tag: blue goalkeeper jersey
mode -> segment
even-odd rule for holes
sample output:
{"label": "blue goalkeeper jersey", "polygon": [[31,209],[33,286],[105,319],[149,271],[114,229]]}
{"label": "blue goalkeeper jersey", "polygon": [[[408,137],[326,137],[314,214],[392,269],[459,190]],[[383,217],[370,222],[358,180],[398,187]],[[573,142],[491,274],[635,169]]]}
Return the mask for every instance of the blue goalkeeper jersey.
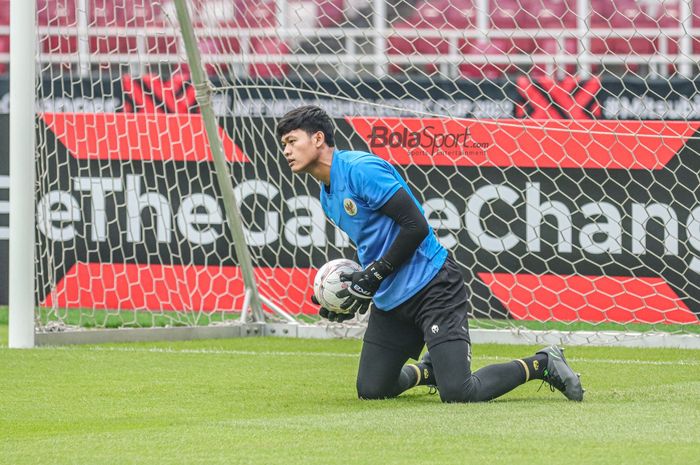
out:
{"label": "blue goalkeeper jersey", "polygon": [[[405,182],[393,166],[377,156],[370,153],[358,151],[335,150],[331,167],[329,189],[321,182],[321,203],[328,218],[347,234],[356,246],[360,262],[363,268],[384,256],[398,235],[400,228],[398,224],[379,210],[401,187],[405,189],[422,212],[422,208]],[[411,257],[384,280],[373,298],[376,307],[381,310],[390,311],[414,295],[434,277],[445,262],[447,251],[438,241],[431,231]]]}

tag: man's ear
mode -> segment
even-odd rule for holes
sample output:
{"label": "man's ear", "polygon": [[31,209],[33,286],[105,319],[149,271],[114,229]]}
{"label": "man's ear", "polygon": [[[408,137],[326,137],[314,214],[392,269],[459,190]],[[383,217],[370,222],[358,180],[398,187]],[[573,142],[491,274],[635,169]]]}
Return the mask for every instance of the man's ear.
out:
{"label": "man's ear", "polygon": [[319,148],[322,146],[325,141],[325,137],[323,133],[324,132],[319,131],[314,135],[314,139],[316,147]]}

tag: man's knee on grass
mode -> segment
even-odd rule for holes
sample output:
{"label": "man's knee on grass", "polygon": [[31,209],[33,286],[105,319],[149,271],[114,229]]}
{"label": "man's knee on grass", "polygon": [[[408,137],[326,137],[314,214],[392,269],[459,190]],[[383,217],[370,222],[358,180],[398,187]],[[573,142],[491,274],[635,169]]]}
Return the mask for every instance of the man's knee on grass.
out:
{"label": "man's knee on grass", "polygon": [[442,383],[438,379],[438,392],[443,403],[466,403],[479,401],[474,397],[473,379],[470,375],[468,380],[455,378]]}
{"label": "man's knee on grass", "polygon": [[396,397],[396,390],[389,387],[381,386],[380,384],[371,382],[370,381],[358,379],[357,382],[357,394],[359,399],[366,400],[376,400]]}

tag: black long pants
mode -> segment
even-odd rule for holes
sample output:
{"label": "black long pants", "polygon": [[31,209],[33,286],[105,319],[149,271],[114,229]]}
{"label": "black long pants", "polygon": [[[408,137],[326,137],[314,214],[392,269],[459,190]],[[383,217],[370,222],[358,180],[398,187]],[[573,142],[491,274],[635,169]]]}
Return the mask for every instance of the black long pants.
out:
{"label": "black long pants", "polygon": [[[525,382],[523,371],[515,361],[487,366],[471,373],[471,356],[469,342],[462,340],[441,342],[430,350],[437,385],[442,402],[475,402],[486,401],[499,397]],[[362,349],[357,380],[357,388],[358,396],[363,399],[379,399],[395,397],[414,386],[416,377],[411,375],[411,368],[403,369],[409,357],[399,351],[388,349],[373,343],[365,341]]]}

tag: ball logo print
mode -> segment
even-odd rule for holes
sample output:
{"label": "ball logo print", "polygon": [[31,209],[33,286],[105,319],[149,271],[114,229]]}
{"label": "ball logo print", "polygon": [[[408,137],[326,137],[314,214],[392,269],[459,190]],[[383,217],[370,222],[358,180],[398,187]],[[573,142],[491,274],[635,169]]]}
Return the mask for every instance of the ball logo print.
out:
{"label": "ball logo print", "polygon": [[439,331],[439,326],[437,324],[433,324],[431,328],[431,331],[433,334],[437,334]]}
{"label": "ball logo print", "polygon": [[361,266],[357,263],[351,260],[345,259],[336,259],[328,262],[319,269],[315,277],[313,286],[314,294],[320,305],[330,311],[337,313],[347,313],[347,309],[341,309],[340,305],[345,301],[345,298],[337,298],[336,293],[348,286],[348,282],[341,282],[340,277],[341,273],[351,273],[362,270]]}

